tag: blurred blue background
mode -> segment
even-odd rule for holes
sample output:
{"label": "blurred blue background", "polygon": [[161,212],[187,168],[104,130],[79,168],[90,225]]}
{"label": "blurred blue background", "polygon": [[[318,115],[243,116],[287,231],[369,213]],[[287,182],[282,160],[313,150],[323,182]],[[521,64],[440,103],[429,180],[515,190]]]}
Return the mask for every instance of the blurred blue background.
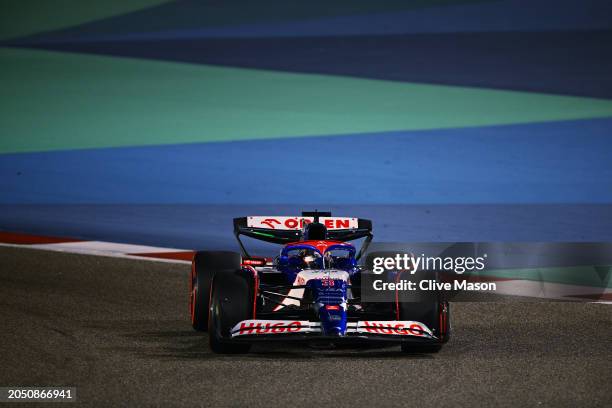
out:
{"label": "blurred blue background", "polygon": [[0,229],[23,232],[187,248],[232,248],[231,217],[250,215],[287,215],[314,208],[373,219],[378,241],[607,241],[612,236],[612,7],[608,1],[350,1],[294,3],[286,2],[129,0],[121,2],[62,2],[10,1],[3,5],[0,35],[0,135]]}

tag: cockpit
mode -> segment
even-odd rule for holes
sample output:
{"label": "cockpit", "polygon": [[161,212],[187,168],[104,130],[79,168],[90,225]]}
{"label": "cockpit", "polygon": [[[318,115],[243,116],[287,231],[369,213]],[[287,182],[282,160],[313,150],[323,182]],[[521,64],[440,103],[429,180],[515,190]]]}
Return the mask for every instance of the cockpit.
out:
{"label": "cockpit", "polygon": [[283,250],[278,260],[279,269],[286,268],[292,271],[307,270],[340,269],[339,270],[350,271],[356,267],[355,252],[354,247],[340,244],[328,247],[324,250],[323,255],[315,246],[305,245],[300,245],[293,247],[288,247]]}

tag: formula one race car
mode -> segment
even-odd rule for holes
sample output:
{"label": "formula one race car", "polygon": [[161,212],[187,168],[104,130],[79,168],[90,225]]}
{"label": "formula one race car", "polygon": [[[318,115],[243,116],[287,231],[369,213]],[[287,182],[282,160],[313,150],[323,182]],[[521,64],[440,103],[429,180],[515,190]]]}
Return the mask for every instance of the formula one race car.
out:
{"label": "formula one race car", "polygon": [[[223,251],[201,251],[196,253],[192,262],[190,304],[192,327],[198,331],[208,331],[211,350],[218,353],[246,353],[253,342],[275,340],[312,342],[334,344],[353,342],[398,342],[403,351],[437,352],[449,337],[449,304],[438,297],[427,296],[419,301],[402,301],[402,295],[398,290],[392,302],[366,302],[361,299],[361,282],[363,277],[372,272],[359,261],[373,238],[371,221],[364,219],[333,217],[327,212],[304,212],[301,217],[271,216],[253,216],[234,219],[234,231],[242,253]],[[283,245],[279,256],[272,258],[250,256],[240,238],[241,235]],[[359,252],[347,241],[365,238]]]}

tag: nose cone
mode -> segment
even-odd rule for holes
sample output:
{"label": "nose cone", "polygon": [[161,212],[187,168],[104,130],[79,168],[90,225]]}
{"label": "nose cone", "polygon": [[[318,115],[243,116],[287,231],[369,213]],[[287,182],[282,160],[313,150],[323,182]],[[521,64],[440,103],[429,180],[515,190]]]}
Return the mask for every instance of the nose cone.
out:
{"label": "nose cone", "polygon": [[328,336],[343,336],[346,334],[347,324],[346,312],[341,305],[322,305],[319,309],[319,316],[322,326],[323,335]]}

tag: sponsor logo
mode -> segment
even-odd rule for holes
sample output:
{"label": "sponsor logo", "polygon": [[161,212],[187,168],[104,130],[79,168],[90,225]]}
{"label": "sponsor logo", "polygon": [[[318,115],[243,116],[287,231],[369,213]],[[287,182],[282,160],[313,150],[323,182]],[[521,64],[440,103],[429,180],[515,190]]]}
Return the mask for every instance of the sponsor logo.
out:
{"label": "sponsor logo", "polygon": [[281,222],[273,218],[268,218],[261,222],[261,224],[264,224],[268,226],[269,228],[274,229],[275,229],[275,225],[273,224],[281,224]]}
{"label": "sponsor logo", "polygon": [[351,222],[350,224],[351,219],[324,219],[322,223],[329,229],[346,229],[350,228]]}
{"label": "sponsor logo", "polygon": [[[231,332],[232,337],[247,335],[267,335],[301,333],[321,333],[320,322],[299,321],[287,320],[244,320],[235,325]],[[347,335],[360,333],[382,335],[409,336],[413,336],[429,338],[435,338],[429,328],[422,323],[415,321],[361,321],[348,324]],[[342,310],[342,305],[326,305],[326,310]]]}
{"label": "sponsor logo", "polygon": [[263,321],[244,321],[239,324],[237,332],[234,332],[233,336],[240,335],[265,334],[271,334],[292,333],[299,332],[303,327],[301,321],[276,321],[278,322],[270,321],[269,322]]}
{"label": "sponsor logo", "polygon": [[360,330],[369,333],[391,335],[399,335],[422,336],[430,336],[430,331],[422,325],[416,322],[385,322],[381,321],[377,322],[368,321],[359,322]]}
{"label": "sponsor logo", "polygon": [[[298,230],[303,229],[305,225],[314,221],[314,217],[302,217],[262,216],[249,216],[247,219],[247,226],[253,228],[281,229],[282,230]],[[350,229],[359,227],[357,218],[327,217],[321,217],[319,221],[329,229]]]}

